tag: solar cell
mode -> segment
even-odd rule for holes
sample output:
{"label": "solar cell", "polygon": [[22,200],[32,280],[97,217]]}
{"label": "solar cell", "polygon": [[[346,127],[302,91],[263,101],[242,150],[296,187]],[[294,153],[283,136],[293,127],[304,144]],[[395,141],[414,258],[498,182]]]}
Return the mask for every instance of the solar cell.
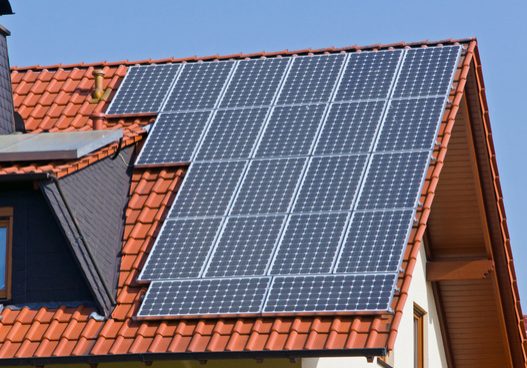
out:
{"label": "solar cell", "polygon": [[456,67],[456,63],[461,47],[459,46],[444,46],[442,47],[416,48],[407,50],[403,62],[395,88],[394,93],[394,98],[405,97],[419,97],[441,95],[448,94],[453,73]]}
{"label": "solar cell", "polygon": [[330,275],[308,276],[283,276],[274,278],[263,311],[269,313],[287,312],[291,313],[316,312],[376,311],[389,310],[389,304],[396,277],[396,274],[373,274],[369,275]]}
{"label": "solar cell", "polygon": [[269,263],[282,228],[285,221],[285,216],[261,216],[257,217],[231,217],[228,219],[205,274],[208,277],[243,276],[264,275],[267,267]]}
{"label": "solar cell", "polygon": [[287,212],[294,197],[295,191],[307,159],[303,158],[293,158],[289,159],[257,160],[251,162],[247,174],[235,199],[231,214],[235,215],[248,214],[283,213]]}
{"label": "solar cell", "polygon": [[398,153],[374,154],[373,158],[357,205],[357,210],[373,209],[406,208],[412,208],[416,206],[422,182],[425,174],[430,152],[424,152]]}
{"label": "solar cell", "polygon": [[182,111],[187,110],[210,109],[214,107],[232,69],[235,64],[232,60],[223,62],[210,62],[188,63],[184,65],[180,74],[163,108],[163,111]]}
{"label": "solar cell", "polygon": [[176,315],[183,316],[231,314],[256,313],[260,311],[269,282],[269,278],[240,278],[236,279],[208,279],[186,280],[155,281],[150,285],[137,316],[151,317]]}
{"label": "solar cell", "polygon": [[405,100],[397,100],[391,101],[386,118],[383,125],[375,151],[388,151],[422,149],[432,149],[437,135],[436,133],[442,118],[441,115],[445,101],[445,97],[438,97],[434,98],[425,98]]}
{"label": "solar cell", "polygon": [[383,99],[387,98],[390,89],[396,73],[397,67],[401,58],[402,50],[386,51],[351,53],[349,56],[349,60],[344,72],[343,77],[334,101],[351,101],[373,99]]}
{"label": "solar cell", "polygon": [[163,113],[158,116],[155,123],[156,128],[151,131],[147,139],[146,145],[150,149],[143,149],[140,154],[136,163],[140,165],[145,164],[177,163],[190,162],[194,151],[210,116],[210,112],[184,112],[182,113]]}
{"label": "solar cell", "polygon": [[393,211],[354,212],[335,270],[340,273],[387,272],[398,272],[403,251],[406,245],[413,218],[413,210],[397,210]]}
{"label": "solar cell", "polygon": [[255,59],[239,61],[231,81],[228,86],[220,105],[221,108],[226,108],[254,106],[265,106],[270,105],[276,93],[285,73],[289,60],[288,58],[272,58],[270,59]]}
{"label": "solar cell", "polygon": [[294,274],[305,274],[330,273],[334,261],[341,237],[344,233],[347,216],[345,213],[329,214],[312,214],[292,215],[285,230],[284,235],[278,247],[278,251],[272,266],[271,274],[275,275]]}
{"label": "solar cell", "polygon": [[280,156],[303,155],[309,154],[324,113],[327,105],[303,105],[299,106],[294,106],[276,107],[273,111],[256,153],[256,157],[275,157]]}
{"label": "solar cell", "polygon": [[167,220],[158,236],[141,274],[139,280],[157,280],[181,278],[197,278],[200,274],[213,243],[215,237],[219,232],[221,223],[221,219],[197,219]]}
{"label": "solar cell", "polygon": [[289,104],[311,103],[322,102],[329,102],[331,94],[336,84],[338,76],[345,59],[345,54],[332,54],[328,55],[303,56],[293,58],[293,63],[285,81],[278,100],[278,105]]}
{"label": "solar cell", "polygon": [[193,163],[190,168],[178,193],[169,214],[169,218],[181,217],[204,216],[223,216],[226,212],[228,206],[241,178],[246,165],[246,161],[232,161],[234,162],[214,163]]}
{"label": "solar cell", "polygon": [[315,149],[315,154],[336,154],[359,153],[366,153],[370,151],[372,146],[375,134],[381,120],[385,102],[381,101],[373,101],[375,102],[347,103],[332,104]]}
{"label": "solar cell", "polygon": [[165,64],[161,65],[149,65],[129,68],[127,75],[122,83],[107,112],[109,114],[126,114],[148,112],[158,112],[163,102],[167,95],[180,67],[180,64]]}
{"label": "solar cell", "polygon": [[254,108],[252,109],[226,110],[218,111],[212,121],[195,160],[211,160],[232,159],[249,158],[269,108]]}
{"label": "solar cell", "polygon": [[357,155],[353,156],[346,156],[316,157],[312,158],[300,189],[298,197],[295,202],[293,212],[332,211],[346,211],[351,210],[358,186],[366,164],[367,155]]}

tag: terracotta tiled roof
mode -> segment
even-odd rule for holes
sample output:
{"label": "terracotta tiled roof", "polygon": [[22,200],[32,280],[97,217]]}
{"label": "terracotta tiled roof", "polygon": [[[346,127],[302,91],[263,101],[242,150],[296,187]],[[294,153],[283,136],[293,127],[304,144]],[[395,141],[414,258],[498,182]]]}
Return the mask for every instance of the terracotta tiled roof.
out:
{"label": "terracotta tiled roof", "polygon": [[135,321],[132,317],[146,288],[135,285],[135,279],[170,204],[184,173],[181,168],[137,170],[132,177],[131,196],[126,215],[125,239],[118,290],[117,305],[110,319],[101,322],[89,316],[94,310],[81,307],[73,309],[62,307],[58,309],[42,308],[36,311],[25,308],[18,310],[5,309],[0,320],[0,358],[24,358],[37,357],[120,354],[137,354],[171,352],[197,353],[201,352],[284,351],[332,349],[385,348],[390,331],[390,318],[385,316],[338,317],[258,318],[151,321]]}
{"label": "terracotta tiled roof", "polygon": [[[93,130],[93,115],[105,110],[108,101],[103,101],[96,103],[92,100],[91,95],[94,83],[93,71],[95,66],[85,67],[78,66],[69,68],[48,68],[22,69],[14,68],[11,75],[15,110],[23,120],[27,131],[35,133],[46,132],[74,131]],[[117,150],[118,144],[113,144],[78,160],[58,162],[44,162],[0,163],[0,175],[9,174],[23,174],[51,172],[58,177],[66,175],[112,154]],[[123,145],[127,146],[140,140],[143,132],[141,128],[154,120],[148,117],[136,117],[125,119],[116,119],[106,122],[106,128],[123,129],[124,133]],[[110,66],[98,65],[97,69],[103,69],[105,76],[103,87],[113,93],[126,73],[127,66]]]}
{"label": "terracotta tiled roof", "polygon": [[[341,48],[305,49],[301,50],[224,55],[215,55],[199,57],[152,59],[145,60],[71,64],[60,64],[44,66],[13,67],[11,77],[12,81],[15,110],[21,116],[27,131],[34,132],[80,131],[94,129],[92,115],[105,111],[115,92],[124,77],[129,66],[140,64],[202,61],[221,59],[271,57],[301,54],[384,49],[423,46],[432,46],[440,44],[465,43],[471,40],[444,40],[432,42],[402,43],[362,46],[350,46]],[[22,174],[52,171],[59,176],[71,173],[77,167],[83,167],[112,153],[117,148],[111,146],[103,152],[98,152],[87,160],[83,159],[78,162],[46,163],[0,164],[0,174]],[[132,117],[114,118],[107,122],[107,127],[125,129],[125,136],[137,140],[138,128],[152,122],[152,117],[136,115]],[[108,92],[108,98],[99,102],[94,102],[91,97],[94,81],[93,71],[97,69],[104,71],[103,89]],[[126,143],[134,143],[130,139]]]}
{"label": "terracotta tiled roof", "polygon": [[31,310],[26,307],[20,310],[5,309],[2,313],[2,327],[0,331],[0,358],[40,357],[47,356],[84,353],[88,347],[92,346],[103,323],[91,317],[92,309],[82,307],[74,308],[61,307],[57,309],[42,308],[37,310]]}
{"label": "terracotta tiled roof", "polygon": [[[16,358],[90,356],[94,358],[127,354],[143,354],[141,360],[148,359],[148,354],[169,353],[191,354],[236,353],[283,353],[299,351],[328,351],[333,354],[343,352],[350,354],[350,349],[393,349],[417,256],[421,245],[435,191],[475,47],[475,41],[465,40],[467,47],[464,61],[456,73],[455,84],[440,130],[435,158],[428,171],[417,216],[418,220],[412,232],[399,279],[399,290],[393,301],[394,314],[332,317],[235,318],[190,320],[143,321],[133,319],[146,288],[135,281],[186,170],[176,167],[136,169],[133,175],[127,212],[116,306],[109,319],[103,321],[89,317],[93,310],[81,308],[3,310],[0,322],[0,358],[9,359]],[[156,63],[197,60],[197,58],[127,62],[40,66],[13,69],[12,77],[16,108],[31,131],[91,130],[93,125],[90,116],[95,112],[105,111],[107,102],[91,103],[92,69],[103,67],[105,72],[105,87],[115,91],[126,72],[128,66],[139,63]],[[114,152],[117,147],[113,145],[76,163],[37,165],[0,167],[0,174],[56,170],[64,175],[77,166],[87,165]],[[288,51],[242,55],[213,56],[200,59],[257,57],[309,53],[333,52],[343,50],[380,49],[393,47],[424,46],[457,42],[448,40],[431,43],[379,45],[338,49]],[[126,128],[127,145],[141,140],[141,127],[151,121],[147,116],[109,121],[109,125]]]}
{"label": "terracotta tiled roof", "polygon": [[[77,67],[53,69],[41,68],[19,70],[15,67],[11,75],[12,81],[15,109],[21,116],[24,121],[27,130],[36,132],[47,131],[58,131],[89,130],[94,126],[90,116],[95,113],[105,109],[106,101],[94,103],[91,98],[94,82],[93,72],[95,67]],[[105,74],[104,81],[104,88],[114,90],[126,73],[127,67],[123,65],[115,67],[102,67]]]}

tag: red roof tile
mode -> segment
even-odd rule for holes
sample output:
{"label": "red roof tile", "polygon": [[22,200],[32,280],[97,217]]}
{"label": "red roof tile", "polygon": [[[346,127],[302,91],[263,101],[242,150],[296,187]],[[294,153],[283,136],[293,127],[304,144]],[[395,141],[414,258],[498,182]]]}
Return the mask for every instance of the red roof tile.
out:
{"label": "red roof tile", "polygon": [[[423,205],[417,213],[418,221],[411,234],[398,284],[400,292],[396,294],[393,303],[394,314],[353,316],[237,318],[190,320],[142,321],[133,319],[146,288],[136,283],[136,279],[185,172],[183,168],[168,167],[162,168],[136,169],[133,174],[125,223],[121,267],[118,283],[117,304],[109,319],[103,321],[89,316],[95,311],[85,307],[32,310],[25,308],[18,310],[4,309],[1,314],[0,327],[0,358],[31,358],[35,357],[170,353],[204,353],[275,352],[309,350],[326,350],[337,352],[343,349],[387,348],[393,349],[418,252],[420,247],[445,154],[476,42],[471,42],[464,62],[456,74],[454,91],[440,130],[439,145],[434,154],[436,158],[429,169],[421,200]],[[105,110],[107,102],[92,103],[90,95],[93,84],[92,70],[102,67],[105,73],[105,87],[115,91],[130,65],[141,63],[158,63],[199,60],[194,58],[146,61],[24,67],[13,69],[12,77],[15,105],[29,130],[36,132],[47,131],[87,130],[93,127],[92,114]],[[34,163],[0,166],[0,176],[11,173],[50,172],[62,176],[112,154],[117,148],[115,144],[79,160],[65,163]],[[254,57],[268,57],[304,53],[316,53],[349,50],[377,49],[432,45],[457,42],[450,40],[432,43],[379,45],[338,49],[307,50],[205,57],[200,60]],[[125,128],[126,144],[132,144],[141,140],[141,127],[151,121],[152,117],[112,119],[108,126]]]}

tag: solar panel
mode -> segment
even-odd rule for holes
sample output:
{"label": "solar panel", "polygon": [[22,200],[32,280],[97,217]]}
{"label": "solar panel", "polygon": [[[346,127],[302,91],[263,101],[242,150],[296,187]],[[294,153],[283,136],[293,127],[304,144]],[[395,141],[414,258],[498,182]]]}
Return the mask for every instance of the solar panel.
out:
{"label": "solar panel", "polygon": [[288,210],[292,202],[296,189],[298,183],[307,159],[301,158],[292,158],[290,159],[256,160],[251,162],[246,176],[234,203],[231,215],[249,214],[283,213]]}
{"label": "solar panel", "polygon": [[192,316],[205,314],[217,315],[254,313],[260,311],[269,283],[269,278],[240,278],[236,279],[208,279],[186,280],[154,281],[149,287],[137,316],[151,317],[171,315],[186,316]]}
{"label": "solar panel", "polygon": [[134,67],[129,68],[126,76],[111,104],[107,112],[109,114],[125,114],[149,112],[158,112],[180,68],[180,64],[164,64],[162,65],[153,65]]}
{"label": "solar panel", "polygon": [[186,64],[175,81],[164,109],[175,109],[178,115],[163,113],[155,124],[138,162],[163,163],[186,159],[191,165],[141,276],[144,281],[153,280],[138,316],[152,318],[168,316],[189,317],[253,313],[339,313],[389,310],[402,257],[411,229],[415,210],[446,101],[460,47],[438,48],[301,56],[208,63]]}
{"label": "solar panel", "polygon": [[390,309],[390,298],[396,278],[395,274],[374,274],[370,275],[341,275],[274,277],[263,312],[272,313],[332,312],[361,311],[385,311]]}
{"label": "solar panel", "polygon": [[204,263],[208,254],[212,247],[213,242],[220,229],[221,219],[192,219],[170,220],[165,221],[164,225],[150,254],[139,278],[141,280],[157,280],[181,278],[195,278],[199,277]]}
{"label": "solar panel", "polygon": [[336,211],[347,211],[351,210],[358,186],[362,176],[366,163],[367,155],[350,156],[314,157],[311,161],[303,182],[300,189],[298,197],[294,206],[293,212]]}
{"label": "solar panel", "polygon": [[228,108],[248,106],[265,106],[270,105],[276,93],[285,73],[289,60],[288,58],[274,58],[272,59],[256,59],[239,61],[237,68],[227,89],[221,103],[221,108]]}
{"label": "solar panel", "polygon": [[379,139],[376,149],[378,151],[408,150],[421,149],[432,149],[436,138],[436,132],[442,117],[441,114],[445,101],[444,97],[438,97],[436,98],[427,98],[404,100],[396,100],[391,102]]}
{"label": "solar panel", "polygon": [[271,271],[273,275],[330,273],[340,241],[345,229],[346,221],[348,215],[344,213],[311,214],[293,215],[288,222],[284,235],[279,245],[278,250]]}
{"label": "solar panel", "polygon": [[226,212],[229,204],[235,192],[246,165],[246,161],[232,161],[234,162],[212,163],[193,163],[177,195],[169,214],[169,218],[181,217],[204,216],[223,216]]}
{"label": "solar panel", "polygon": [[324,113],[327,105],[303,105],[299,106],[294,106],[276,107],[273,111],[256,153],[256,157],[277,157],[282,156],[305,155],[309,154]]}
{"label": "solar panel", "polygon": [[183,68],[163,108],[163,111],[177,111],[207,109],[213,109],[232,69],[235,64],[232,60],[225,62],[205,62],[184,64]]}
{"label": "solar panel", "polygon": [[324,102],[328,102],[332,92],[336,84],[340,71],[345,59],[345,54],[333,54],[329,55],[302,56],[293,58],[293,63],[291,69],[286,78],[285,82],[278,100],[278,105]]}
{"label": "solar panel", "polygon": [[427,168],[430,151],[424,152],[398,153],[375,154],[373,157],[357,206],[357,210],[376,209],[405,208],[412,208],[416,206],[420,194],[419,191]]}
{"label": "solar panel", "polygon": [[156,128],[149,135],[146,143],[151,149],[141,151],[136,163],[139,165],[148,164],[177,163],[190,162],[194,151],[210,116],[210,112],[183,112],[181,113],[164,113],[159,115],[155,122]]}
{"label": "solar panel", "polygon": [[403,53],[401,49],[396,51],[379,51],[355,53],[350,54],[348,63],[345,70],[341,83],[335,98],[336,101],[354,101],[359,100],[382,99],[387,98],[400,60]]}
{"label": "solar panel", "polygon": [[377,129],[380,124],[385,102],[381,101],[376,101],[372,102],[333,104],[329,111],[328,117],[323,126],[321,134],[315,149],[315,155],[330,154],[365,153],[370,152]]}
{"label": "solar panel", "polygon": [[394,92],[394,98],[405,97],[417,97],[443,95],[448,92],[461,48],[460,46],[445,46],[441,47],[432,47],[424,49],[411,49],[407,50],[405,56]]}
{"label": "solar panel", "polygon": [[233,159],[249,158],[269,108],[254,108],[252,109],[226,110],[218,111],[212,120],[211,125],[208,131],[195,160],[210,160]]}
{"label": "solar panel", "polygon": [[260,275],[264,275],[282,228],[285,221],[285,216],[266,216],[264,217],[233,217],[229,218],[216,247],[210,263],[205,274],[206,277],[245,276]]}
{"label": "solar panel", "polygon": [[398,272],[402,255],[413,222],[413,210],[397,210],[393,211],[358,212],[354,213],[345,239],[335,272],[344,273],[385,272]]}

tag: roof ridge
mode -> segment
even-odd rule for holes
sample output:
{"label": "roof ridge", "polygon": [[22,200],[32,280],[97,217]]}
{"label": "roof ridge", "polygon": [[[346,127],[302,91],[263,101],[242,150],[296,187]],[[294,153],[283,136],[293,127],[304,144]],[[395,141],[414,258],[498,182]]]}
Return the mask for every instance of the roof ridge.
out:
{"label": "roof ridge", "polygon": [[10,71],[21,71],[19,72],[31,71],[67,69],[97,67],[109,67],[123,65],[129,66],[140,64],[156,64],[184,62],[235,59],[266,57],[275,57],[287,55],[304,54],[312,53],[314,54],[331,52],[381,50],[393,48],[397,48],[427,46],[433,46],[443,44],[467,44],[473,41],[477,41],[476,37],[466,37],[468,38],[450,39],[446,39],[433,41],[425,40],[413,42],[400,42],[383,44],[357,45],[350,45],[342,47],[332,47],[313,49],[309,48],[292,50],[266,51],[247,53],[240,53],[234,54],[197,56],[177,57],[169,57],[157,59],[129,60],[89,62],[91,63],[82,62],[78,63],[23,66],[12,66]]}

